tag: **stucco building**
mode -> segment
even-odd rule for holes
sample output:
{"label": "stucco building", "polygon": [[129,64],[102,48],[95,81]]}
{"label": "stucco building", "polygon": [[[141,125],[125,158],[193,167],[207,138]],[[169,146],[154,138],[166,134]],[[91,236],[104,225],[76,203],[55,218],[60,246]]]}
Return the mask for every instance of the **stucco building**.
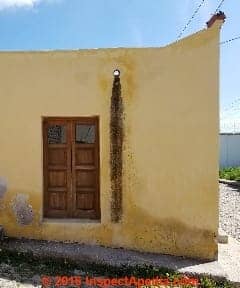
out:
{"label": "stucco building", "polygon": [[219,33],[222,21],[217,19],[211,27],[162,48],[125,48],[67,51],[25,52],[0,52],[0,133],[0,222],[8,236],[50,240],[73,241],[178,255],[215,259],[217,254],[218,206],[218,139]]}

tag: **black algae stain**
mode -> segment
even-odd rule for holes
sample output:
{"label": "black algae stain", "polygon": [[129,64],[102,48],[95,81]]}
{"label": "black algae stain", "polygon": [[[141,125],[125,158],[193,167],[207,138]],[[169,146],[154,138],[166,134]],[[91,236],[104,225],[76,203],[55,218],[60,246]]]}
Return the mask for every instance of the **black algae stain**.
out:
{"label": "black algae stain", "polygon": [[114,76],[112,91],[111,103],[111,107],[110,134],[110,147],[111,181],[112,200],[111,203],[111,217],[113,222],[119,222],[121,218],[122,214],[122,160],[123,138],[123,104],[121,94],[121,85],[119,76]]}

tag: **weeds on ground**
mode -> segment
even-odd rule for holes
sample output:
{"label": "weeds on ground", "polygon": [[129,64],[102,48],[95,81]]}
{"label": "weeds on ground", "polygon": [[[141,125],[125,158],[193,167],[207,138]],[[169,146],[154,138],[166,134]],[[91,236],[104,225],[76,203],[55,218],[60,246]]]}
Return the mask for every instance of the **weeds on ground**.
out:
{"label": "weeds on ground", "polygon": [[225,168],[219,171],[219,176],[221,179],[232,180],[240,181],[240,167],[228,167],[230,168]]}

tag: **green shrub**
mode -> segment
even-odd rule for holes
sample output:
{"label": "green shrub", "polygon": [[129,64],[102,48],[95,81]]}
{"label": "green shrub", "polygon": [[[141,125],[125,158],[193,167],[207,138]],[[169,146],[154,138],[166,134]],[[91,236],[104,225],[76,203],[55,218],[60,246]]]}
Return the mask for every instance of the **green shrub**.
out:
{"label": "green shrub", "polygon": [[228,167],[230,168],[225,168],[219,171],[219,176],[221,179],[232,180],[240,181],[240,167]]}

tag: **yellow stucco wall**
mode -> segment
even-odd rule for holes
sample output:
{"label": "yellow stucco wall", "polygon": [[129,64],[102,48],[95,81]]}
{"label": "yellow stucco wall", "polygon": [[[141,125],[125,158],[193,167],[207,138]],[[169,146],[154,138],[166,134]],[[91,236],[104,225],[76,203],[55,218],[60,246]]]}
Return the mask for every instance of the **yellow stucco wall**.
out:
{"label": "yellow stucco wall", "polygon": [[[203,30],[180,41],[162,48],[99,49],[94,50],[30,52],[0,52],[0,129],[1,133],[0,148],[0,174],[2,181],[7,181],[7,191],[1,195],[0,206],[0,223],[4,226],[7,236],[54,240],[75,241],[156,252],[213,259],[217,256],[218,200],[218,105],[219,37],[220,23],[216,22],[212,28]],[[100,115],[100,132],[101,222],[74,220],[42,220],[43,199],[42,144],[41,116],[90,116]],[[113,71],[116,67],[121,70],[122,95],[124,103],[123,193],[123,217],[121,222],[116,224],[111,222],[110,151],[109,123],[110,119],[110,100],[112,91]],[[17,196],[32,206],[34,218],[30,225],[18,225],[14,210],[14,204]]]}

